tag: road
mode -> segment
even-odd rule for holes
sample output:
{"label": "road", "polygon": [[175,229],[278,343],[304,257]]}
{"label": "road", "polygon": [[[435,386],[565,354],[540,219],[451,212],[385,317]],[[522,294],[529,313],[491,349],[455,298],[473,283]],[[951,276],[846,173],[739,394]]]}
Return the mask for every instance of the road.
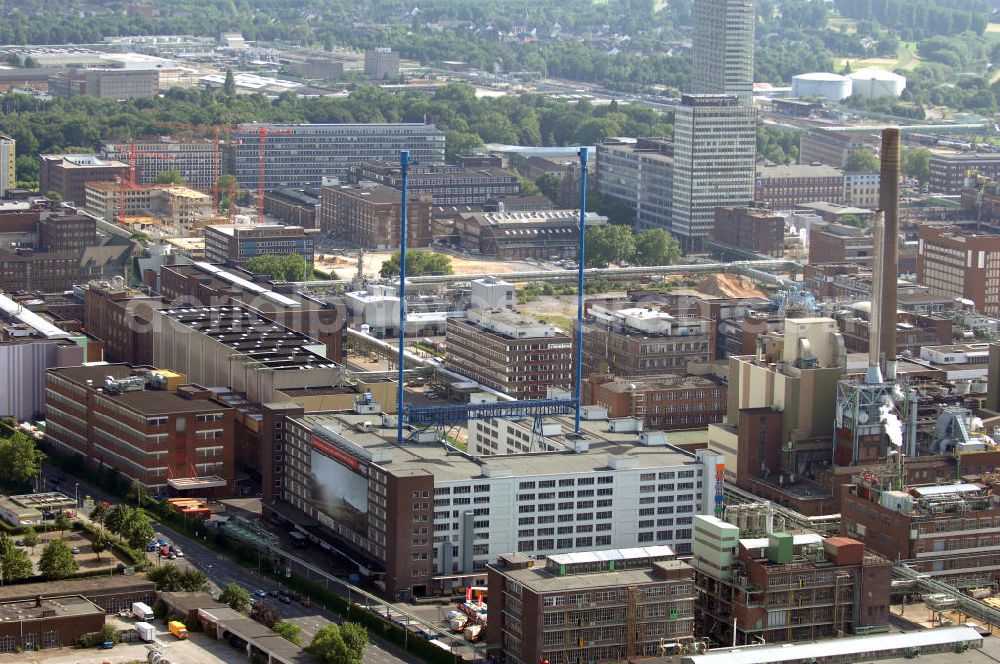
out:
{"label": "road", "polygon": [[[268,592],[282,588],[279,584],[253,570],[249,570],[208,548],[204,544],[161,523],[155,523],[157,536],[169,541],[180,547],[185,555],[173,563],[198,568],[208,576],[212,590],[216,594],[229,583],[234,582],[250,590],[262,589]],[[284,604],[269,596],[265,601],[278,610],[281,617],[297,624],[302,628],[302,643],[308,644],[317,630],[331,622],[342,622],[338,616],[318,606],[307,608],[298,603]],[[422,664],[422,661],[371,633],[370,642],[363,661],[372,664]],[[58,477],[62,477],[61,490],[71,495],[78,479],[47,465],[43,470],[43,486],[54,490]],[[84,481],[79,481],[79,497],[90,496],[96,500],[103,500],[113,504],[119,501],[99,488]]]}

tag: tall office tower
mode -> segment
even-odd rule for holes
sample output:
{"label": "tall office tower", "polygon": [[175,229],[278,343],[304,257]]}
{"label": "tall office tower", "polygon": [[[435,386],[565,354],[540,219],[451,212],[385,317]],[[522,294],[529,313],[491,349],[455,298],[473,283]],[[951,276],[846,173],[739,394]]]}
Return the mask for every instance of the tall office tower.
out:
{"label": "tall office tower", "polygon": [[0,133],[0,198],[4,197],[7,190],[13,188],[16,182],[15,165],[15,140],[11,137]]}
{"label": "tall office tower", "polygon": [[756,113],[752,106],[742,105],[734,95],[682,95],[682,101],[675,114],[675,137],[671,232],[678,236],[685,251],[701,251],[706,237],[713,228],[716,207],[749,205],[754,200],[756,137]]}
{"label": "tall office tower", "polygon": [[740,104],[751,106],[754,63],[755,0],[695,0],[693,8],[694,33],[693,38],[693,71],[692,92],[699,94],[729,94],[738,96]]}

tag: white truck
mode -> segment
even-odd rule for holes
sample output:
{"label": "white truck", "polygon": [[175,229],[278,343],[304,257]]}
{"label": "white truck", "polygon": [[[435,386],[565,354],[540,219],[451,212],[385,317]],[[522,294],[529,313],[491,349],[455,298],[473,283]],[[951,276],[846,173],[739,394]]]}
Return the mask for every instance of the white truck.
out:
{"label": "white truck", "polygon": [[136,622],[135,627],[136,631],[141,640],[147,643],[155,642],[156,636],[156,630],[155,626],[147,622]]}
{"label": "white truck", "polygon": [[151,608],[146,604],[142,602],[135,602],[132,606],[132,612],[136,619],[140,621],[148,621],[154,619],[154,614]]}

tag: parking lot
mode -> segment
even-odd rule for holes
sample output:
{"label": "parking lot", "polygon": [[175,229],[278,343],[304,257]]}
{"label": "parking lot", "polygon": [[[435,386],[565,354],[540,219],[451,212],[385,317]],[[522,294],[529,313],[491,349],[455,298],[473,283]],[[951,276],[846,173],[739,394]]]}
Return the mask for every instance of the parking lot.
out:
{"label": "parking lot", "polygon": [[[74,557],[81,571],[91,571],[103,569],[110,571],[120,563],[127,564],[128,561],[116,557],[114,552],[110,549],[101,552],[99,556],[92,549],[91,542],[85,532],[68,530],[61,534],[64,543],[74,551]],[[50,528],[48,532],[39,532],[39,539],[38,544],[31,548],[25,547],[37,573],[40,558],[45,547],[49,542],[60,539],[60,532]],[[21,540],[15,538],[15,542]]]}

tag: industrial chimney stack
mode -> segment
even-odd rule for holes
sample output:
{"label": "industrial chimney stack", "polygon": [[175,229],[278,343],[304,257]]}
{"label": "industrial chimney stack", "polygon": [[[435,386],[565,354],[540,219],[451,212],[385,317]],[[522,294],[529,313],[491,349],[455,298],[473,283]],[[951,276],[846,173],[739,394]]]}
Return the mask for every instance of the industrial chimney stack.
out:
{"label": "industrial chimney stack", "polygon": [[878,330],[878,340],[871,338],[869,343],[877,343],[884,358],[883,376],[886,381],[894,381],[896,373],[896,345],[898,277],[899,209],[899,189],[901,156],[899,128],[886,128],[882,130],[879,207],[883,214],[884,223],[881,241],[882,249],[880,253],[876,250],[875,261],[881,261],[878,300],[878,314],[872,306],[872,315],[879,315]]}

